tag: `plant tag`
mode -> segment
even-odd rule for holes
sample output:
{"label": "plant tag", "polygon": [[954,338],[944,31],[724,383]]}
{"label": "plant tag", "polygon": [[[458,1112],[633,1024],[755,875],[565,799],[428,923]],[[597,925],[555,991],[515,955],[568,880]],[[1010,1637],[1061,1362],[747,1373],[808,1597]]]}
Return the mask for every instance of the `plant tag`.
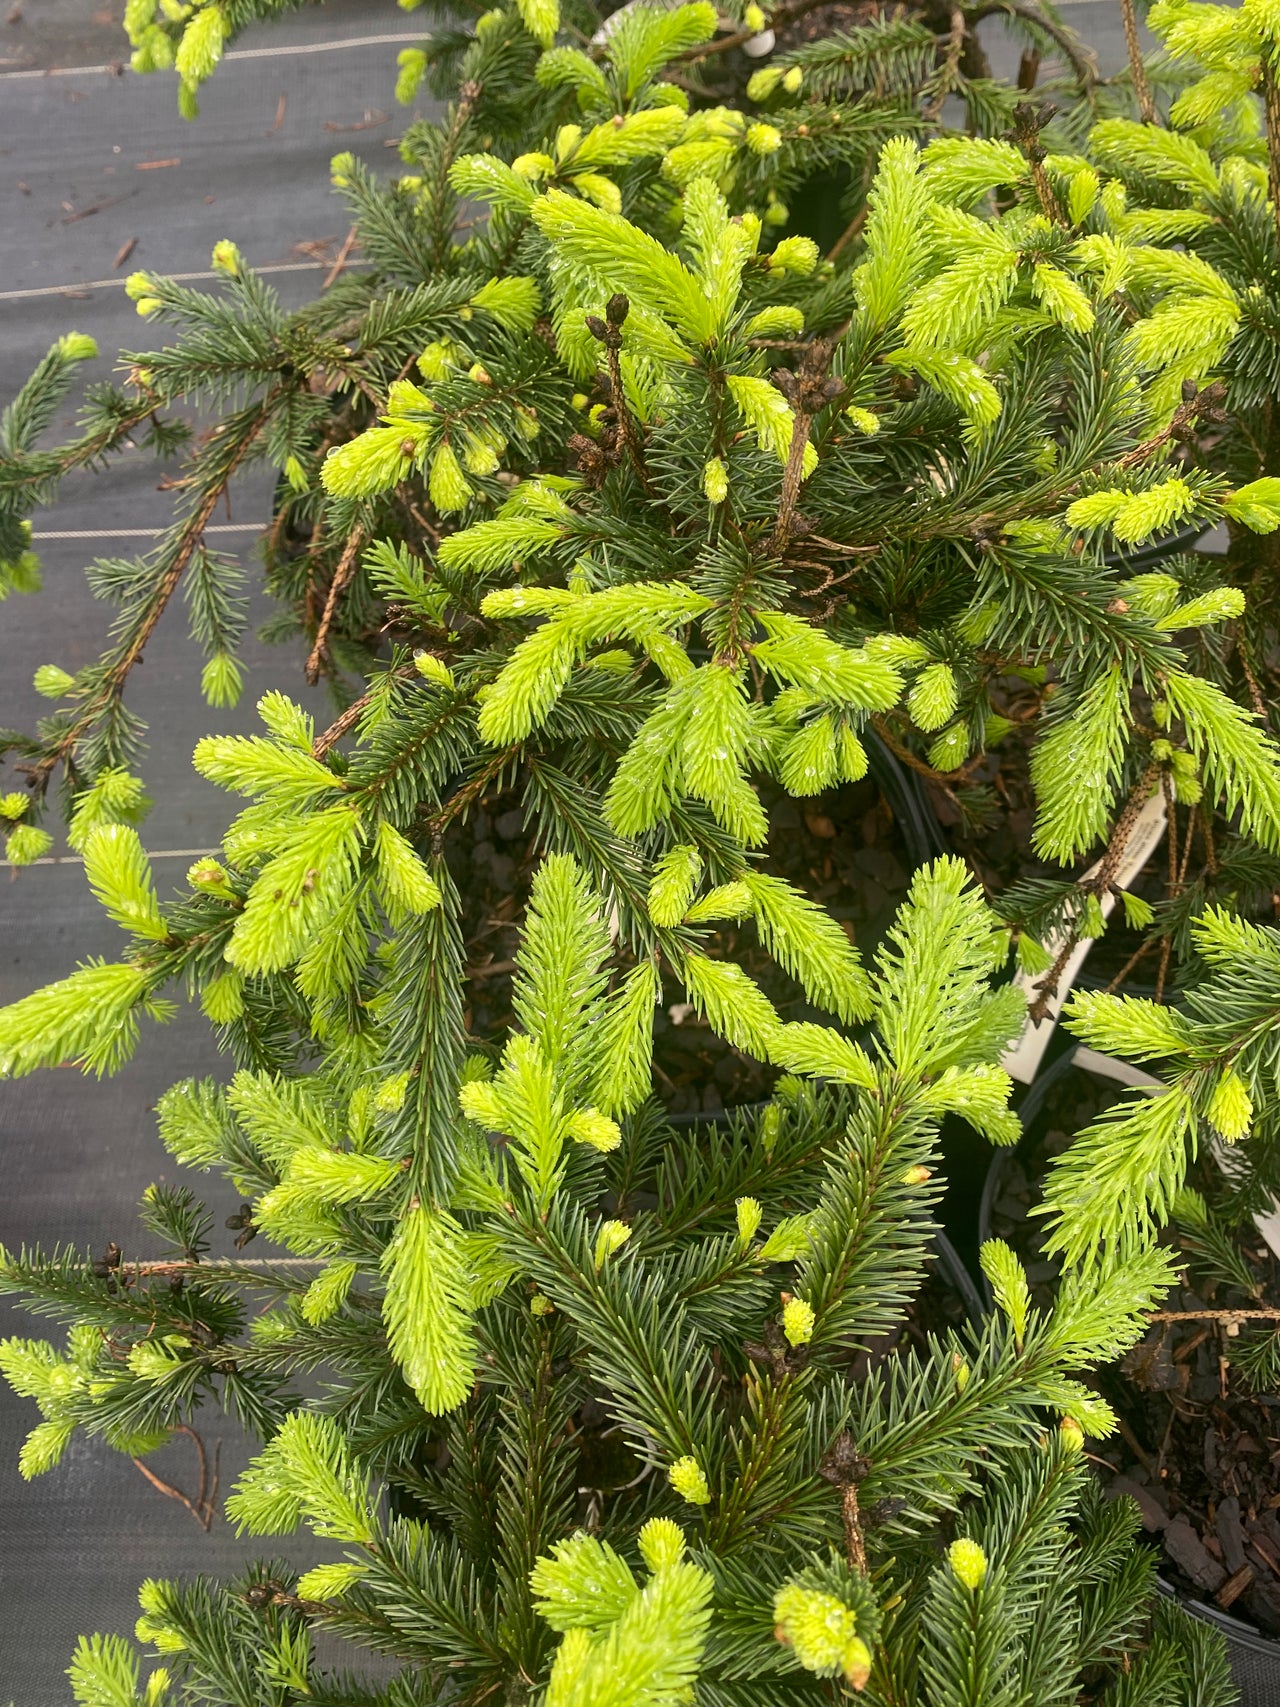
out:
{"label": "plant tag", "polygon": [[[1092,938],[1084,938],[1076,945],[1064,968],[1044,1019],[1036,1023],[1028,1019],[1020,1036],[1005,1052],[1000,1064],[1013,1078],[1028,1084],[1034,1081],[1055,1026],[1060,1009],[1092,945]],[[1137,876],[1163,837],[1166,825],[1166,806],[1162,791],[1157,791],[1142,807],[1115,875],[1115,888],[1127,888]],[[1014,981],[1031,1004],[1039,994],[1039,974],[1018,973]],[[1068,938],[1061,934],[1045,939],[1044,948],[1055,960]],[[1113,891],[1099,899],[1103,916],[1109,917],[1117,902]],[[1102,864],[1099,860],[1084,874],[1086,878],[1096,875]]]}

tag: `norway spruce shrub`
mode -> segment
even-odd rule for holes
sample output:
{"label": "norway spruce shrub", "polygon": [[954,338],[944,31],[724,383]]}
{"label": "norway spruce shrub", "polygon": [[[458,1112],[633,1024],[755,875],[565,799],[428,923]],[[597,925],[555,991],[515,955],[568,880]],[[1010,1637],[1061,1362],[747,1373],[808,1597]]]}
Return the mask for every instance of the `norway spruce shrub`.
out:
{"label": "norway spruce shrub", "polygon": [[[1171,1275],[1166,1254],[1140,1242],[1077,1267],[1049,1315],[1033,1310],[1019,1261],[996,1240],[982,1254],[1000,1308],[979,1332],[929,1335],[870,1361],[859,1348],[901,1330],[927,1257],[941,1115],[959,1108],[1000,1134],[1009,1083],[991,1061],[1022,1017],[1009,989],[989,990],[1005,936],[955,860],[927,867],[861,988],[874,1042],[815,1025],[787,1026],[786,1050],[806,1067],[725,1132],[671,1129],[647,1094],[651,997],[634,998],[650,961],[615,982],[619,950],[606,900],[571,855],[551,855],[536,880],[512,1003],[519,1023],[496,1057],[466,1052],[439,948],[443,902],[401,920],[361,1038],[337,1038],[305,1075],[242,1068],[227,1086],[186,1082],[161,1101],[161,1135],[176,1160],[225,1172],[252,1203],[252,1225],[315,1264],[305,1279],[208,1255],[208,1222],[186,1189],[153,1187],[142,1209],[155,1247],[141,1263],[113,1252],[96,1269],[71,1254],[9,1256],[4,1282],[71,1326],[65,1354],[40,1341],[6,1341],[0,1362],[44,1414],[22,1454],[27,1475],[52,1468],[77,1427],[145,1453],[211,1394],[260,1432],[266,1445],[229,1497],[228,1512],[250,1535],[285,1535],[303,1524],[334,1543],[334,1559],[302,1575],[268,1561],[233,1583],[147,1581],[136,1636],[160,1661],[143,1680],[137,1649],[121,1636],[84,1639],[69,1670],[79,1702],[411,1703],[538,1699],[557,1704],[824,1701],[855,1692],[884,1703],[1077,1700],[1199,1702],[1233,1699],[1215,1637],[1174,1611],[1150,1620],[1151,1556],[1133,1551],[1136,1512],[1102,1500],[1083,1463],[1083,1436],[1111,1428],[1108,1409],[1077,1374],[1131,1344]],[[320,1667],[312,1650],[319,1629],[400,1662],[390,1684]],[[329,1372],[327,1397],[301,1405],[290,1381],[315,1368]],[[160,917],[146,885],[128,906]]]}
{"label": "norway spruce shrub", "polygon": [[[152,554],[90,571],[117,614],[109,652],[76,677],[47,664],[37,682],[57,704],[35,735],[5,738],[29,789],[0,797],[12,860],[40,857],[45,796],[60,785],[89,881],[129,945],[0,1012],[0,1071],[119,1066],[180,985],[217,1026],[232,1077],[176,1086],[160,1103],[161,1136],[176,1161],[225,1174],[243,1198],[238,1245],[258,1233],[293,1255],[284,1268],[211,1254],[208,1217],[186,1188],[153,1187],[137,1252],[8,1254],[2,1283],[68,1324],[67,1346],[7,1341],[4,1372],[41,1410],[22,1468],[50,1472],[78,1427],[142,1454],[211,1399],[237,1412],[265,1443],[228,1509],[255,1536],[313,1528],[336,1558],[300,1580],[278,1561],[231,1585],[147,1583],[138,1635],[156,1670],[122,1637],[86,1638],[71,1669],[80,1701],[675,1703],[826,1701],[853,1690],[880,1702],[1229,1701],[1219,1648],[1201,1628],[1152,1611],[1129,1508],[1098,1505],[1079,1448],[1113,1419],[1081,1377],[1134,1342],[1172,1273],[1155,1237],[1202,1120],[1230,1138],[1269,1069],[1155,1004],[1094,1001],[1120,1050],[1182,1028],[1188,1073],[1161,1129],[1092,1150],[1088,1191],[1064,1161],[1054,1222],[1070,1265],[1054,1312],[1036,1313],[1014,1255],[993,1242],[982,1258],[1000,1309],[968,1335],[936,1333],[918,1310],[945,1115],[959,1113],[997,1144],[1018,1136],[999,1054],[1025,1018],[1005,962],[1055,976],[1039,935],[1092,931],[1141,801],[1165,789],[1264,862],[1276,852],[1280,769],[1216,637],[1246,611],[1245,588],[1200,561],[1148,574],[1116,557],[1183,525],[1228,519],[1263,541],[1280,523],[1272,478],[1216,458],[1236,426],[1223,392],[1243,314],[1241,285],[1169,223],[1135,224],[1102,159],[1092,86],[1058,119],[964,71],[964,31],[912,42],[883,24],[785,52],[729,104],[703,92],[717,17],[698,4],[600,21],[532,6],[486,12],[401,69],[448,85],[449,111],[405,133],[405,176],[383,185],[345,154],[333,163],[368,265],[291,315],[229,241],[214,250],[215,292],[135,274],[130,294],[172,341],[128,357],[123,385],[95,392],[73,443],[44,451],[38,438],[86,346],[64,338],[5,417],[0,472],[8,585],[34,582],[23,520],[64,474],[142,437],[188,457],[176,523]],[[1029,736],[1039,856],[1068,868],[1103,847],[1096,878],[1030,881],[993,911],[952,858],[922,870],[892,934],[869,962],[815,899],[762,868],[762,780],[802,798],[864,774],[869,726],[918,767],[959,784],[986,751]],[[234,474],[262,460],[281,473],[264,572],[315,678],[333,681],[342,709],[326,731],[279,691],[261,700],[263,735],[202,740],[196,768],[248,802],[176,900],[160,899],[137,831],[147,806],[126,682],[168,600],[183,589],[216,705],[238,692],[239,580],[203,531]],[[499,788],[517,797],[544,853],[525,918],[509,1033],[471,1034],[456,853],[470,814]],[[784,1074],[770,1103],[720,1129],[671,1129],[651,1089],[657,1001],[683,1000],[736,1049]],[[139,53],[193,90],[255,6],[129,7]],[[829,255],[787,222],[811,175],[847,167],[853,205]],[[803,993],[810,1017],[788,1023],[727,948],[746,927]],[[320,1628],[399,1661],[395,1682],[355,1681],[313,1657]],[[1227,892],[1197,928],[1236,946],[1252,928]],[[169,411],[195,401],[217,414],[198,442]],[[947,94],[966,104],[975,134],[938,133]],[[1010,680],[1034,690],[1025,729],[1003,714]],[[323,1396],[301,1400],[290,1383],[319,1370]]]}

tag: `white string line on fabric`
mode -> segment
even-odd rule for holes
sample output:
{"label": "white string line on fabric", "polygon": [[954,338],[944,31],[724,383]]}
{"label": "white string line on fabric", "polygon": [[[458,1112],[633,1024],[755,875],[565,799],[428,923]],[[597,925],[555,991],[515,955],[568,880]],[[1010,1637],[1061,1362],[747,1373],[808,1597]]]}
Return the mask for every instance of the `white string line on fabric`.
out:
{"label": "white string line on fabric", "polygon": [[[73,297],[79,292],[109,289],[124,289],[128,281],[126,276],[90,281],[77,281],[59,285],[26,288],[0,292],[0,303],[57,296]],[[323,261],[291,263],[276,263],[252,268],[256,274],[267,275],[323,270],[331,270],[331,263]],[[161,274],[164,278],[180,283],[213,280],[226,276],[210,270]],[[344,270],[371,265],[369,261],[358,258],[346,261]]]}
{"label": "white string line on fabric", "polygon": [[[169,529],[150,527],[129,527],[127,528],[84,530],[34,530],[31,536],[33,542],[118,539],[131,538],[157,538],[163,536]],[[265,533],[269,525],[265,521],[207,525],[201,530],[204,535],[236,535]]]}
{"label": "white string line on fabric", "polygon": [[[421,30],[409,33],[393,33],[312,43],[232,50],[222,55],[220,63],[257,60],[329,52],[349,48],[416,43],[421,43],[428,32]],[[0,80],[26,79],[31,80],[53,77],[104,75],[119,75],[133,70],[125,61],[100,65],[23,70],[0,73]]]}
{"label": "white string line on fabric", "polygon": [[[7,860],[0,861],[0,869],[24,870],[38,867],[84,865],[83,856],[69,854],[43,857],[20,864]],[[149,860],[174,858],[195,859],[214,857],[217,850],[200,848],[195,849],[161,850],[146,852],[145,857]]]}

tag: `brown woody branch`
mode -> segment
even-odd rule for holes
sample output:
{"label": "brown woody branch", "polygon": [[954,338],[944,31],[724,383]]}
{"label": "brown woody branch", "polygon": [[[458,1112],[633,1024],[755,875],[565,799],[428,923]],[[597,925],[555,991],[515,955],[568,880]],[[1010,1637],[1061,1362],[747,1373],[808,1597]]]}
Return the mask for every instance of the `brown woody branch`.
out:
{"label": "brown woody branch", "polygon": [[178,1424],[175,1432],[187,1435],[194,1441],[198,1455],[199,1475],[198,1489],[194,1499],[154,1472],[137,1456],[132,1456],[132,1462],[147,1481],[160,1493],[176,1500],[186,1508],[206,1532],[210,1530],[216,1507],[220,1473],[220,1441],[216,1444],[211,1478],[205,1446],[197,1432],[186,1424]]}
{"label": "brown woody branch", "polygon": [[1212,420],[1225,398],[1226,389],[1222,382],[1216,382],[1200,390],[1189,383],[1182,401],[1165,427],[1121,458],[1115,466],[1124,469],[1136,466],[1172,440],[1180,440],[1196,419],[1204,413]]}
{"label": "brown woody branch", "polygon": [[57,764],[65,762],[96,718],[120,695],[130,673],[140,660],[151,636],[203,538],[204,531],[237,468],[244,459],[268,417],[275,399],[265,400],[251,428],[245,432],[220,478],[210,487],[181,528],[172,560],[162,576],[145,614],[129,642],[104,679],[101,686],[49,753],[25,770],[32,788],[43,792]]}
{"label": "brown woody branch", "polygon": [[1157,115],[1145,69],[1138,32],[1134,0],[1120,0],[1130,73],[1142,121],[1153,125],[1157,123]]}
{"label": "brown woody branch", "polygon": [[[314,742],[312,748],[312,756],[317,759],[323,759],[332,747],[353,728],[371,701],[375,690],[371,688],[352,702]],[[417,673],[412,666],[404,666],[392,673],[399,679],[409,680]]]}
{"label": "brown woody branch", "polygon": [[936,122],[948,97],[956,83],[965,44],[967,29],[965,13],[960,7],[953,7],[950,16],[950,27],[946,52],[942,65],[939,69],[937,91],[922,110],[922,118],[929,123]]}
{"label": "brown woody branch", "polygon": [[1254,1308],[1230,1309],[1232,1308],[1146,1312],[1144,1319],[1150,1322],[1199,1321],[1212,1321],[1228,1324],[1252,1320],[1263,1320],[1280,1321],[1280,1309]]}
{"label": "brown woody branch", "polygon": [[365,542],[366,531],[363,525],[357,525],[349,535],[329,588],[315,641],[305,667],[305,676],[308,683],[314,685],[318,680],[324,664],[329,634],[336,610],[338,598],[354,574],[359,554]]}

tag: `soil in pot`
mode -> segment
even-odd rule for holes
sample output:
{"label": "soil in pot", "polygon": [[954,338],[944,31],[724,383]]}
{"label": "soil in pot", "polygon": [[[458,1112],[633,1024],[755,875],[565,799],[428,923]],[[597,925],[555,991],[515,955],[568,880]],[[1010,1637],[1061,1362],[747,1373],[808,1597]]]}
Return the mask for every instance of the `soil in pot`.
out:
{"label": "soil in pot", "polygon": [[[1207,1272],[1192,1260],[1188,1283],[1172,1291],[1162,1308],[1191,1313],[1178,1320],[1158,1322],[1106,1378],[1102,1390],[1127,1423],[1120,1442],[1102,1449],[1117,1471],[1113,1486],[1137,1494],[1146,1528],[1159,1538],[1165,1554],[1164,1575],[1186,1596],[1205,1600],[1249,1622],[1273,1639],[1280,1633],[1280,1263],[1249,1228],[1234,1245],[1244,1270],[1238,1281]],[[1275,1310],[1275,1322],[1232,1322],[1221,1313],[1234,1308]]]}
{"label": "soil in pot", "polygon": [[[1161,1575],[1182,1598],[1215,1606],[1272,1638],[1280,1636],[1280,1264],[1248,1223],[1242,1235],[1231,1238],[1240,1271],[1235,1278],[1200,1263],[1195,1236],[1179,1226],[1175,1238],[1189,1261],[1188,1282],[1170,1293],[1161,1310],[1192,1313],[1177,1320],[1153,1322],[1147,1335],[1119,1363],[1099,1372],[1095,1384],[1119,1417],[1118,1435],[1090,1447],[1092,1461],[1112,1492],[1137,1499],[1151,1544],[1161,1550]],[[1076,1132],[1128,1092],[1114,1082],[1082,1070],[1067,1056],[1029,1094],[1023,1143],[995,1159],[986,1200],[983,1235],[1004,1238],[1025,1262],[1036,1305],[1047,1308],[1054,1296],[1059,1265],[1044,1252],[1035,1215],[1045,1173]],[[1276,1309],[1276,1321],[1233,1324],[1220,1313],[1234,1309]],[[1202,1157],[1197,1182],[1211,1195],[1219,1185],[1214,1162]]]}

